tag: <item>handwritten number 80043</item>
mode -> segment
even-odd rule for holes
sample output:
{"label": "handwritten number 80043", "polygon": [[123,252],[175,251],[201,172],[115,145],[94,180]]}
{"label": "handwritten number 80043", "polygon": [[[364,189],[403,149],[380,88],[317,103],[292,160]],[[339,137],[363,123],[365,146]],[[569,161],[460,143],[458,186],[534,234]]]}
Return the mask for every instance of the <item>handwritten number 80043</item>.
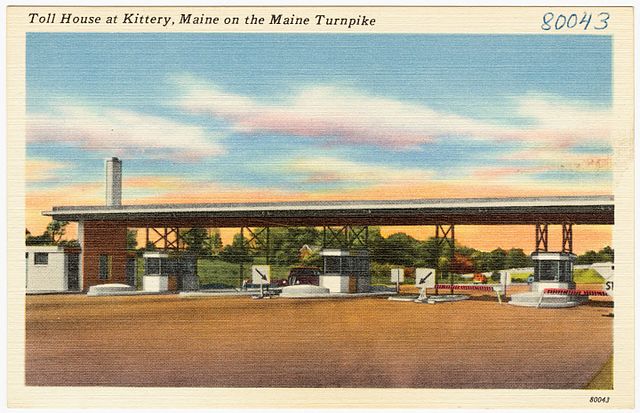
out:
{"label": "handwritten number 80043", "polygon": [[595,30],[603,30],[607,28],[610,15],[606,12],[602,12],[594,16],[590,13],[584,13],[581,18],[575,13],[568,15],[561,14],[555,15],[552,11],[544,14],[541,29],[546,31],[551,30],[556,30],[580,28],[586,30],[590,27]]}

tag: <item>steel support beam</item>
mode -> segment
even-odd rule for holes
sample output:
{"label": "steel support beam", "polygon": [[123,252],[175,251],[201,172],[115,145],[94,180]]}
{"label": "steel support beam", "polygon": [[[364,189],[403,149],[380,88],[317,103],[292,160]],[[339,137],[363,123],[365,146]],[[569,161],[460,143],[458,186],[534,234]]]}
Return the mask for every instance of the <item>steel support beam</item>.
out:
{"label": "steel support beam", "polygon": [[239,259],[240,263],[239,267],[239,286],[241,289],[243,284],[244,270],[245,248],[244,227],[240,227],[241,243],[241,255]]}
{"label": "steel support beam", "polygon": [[[455,251],[455,225],[453,224],[446,225],[440,224],[436,224],[436,230],[435,237],[437,246],[440,247],[446,244],[449,246],[449,267],[453,262]],[[453,273],[447,269],[444,275],[448,272],[450,276],[450,281],[451,289],[450,293],[453,294]],[[436,267],[435,294],[438,295],[438,276],[439,271]]]}
{"label": "steel support beam", "polygon": [[248,227],[243,227],[248,233],[249,235],[246,240],[243,237],[243,242],[245,242],[248,249],[257,249],[261,247],[267,249],[269,242],[269,227],[265,227],[252,230],[252,229]]}
{"label": "steel support beam", "polygon": [[563,223],[562,226],[562,252],[567,253],[573,253],[573,233],[572,229],[573,225],[572,223]]}
{"label": "steel support beam", "polygon": [[538,223],[536,226],[536,246],[535,251],[548,251],[548,224],[542,224]]}
{"label": "steel support beam", "polygon": [[146,227],[146,242],[145,247],[150,244],[154,247],[166,250],[180,250],[180,239],[179,228],[173,227],[163,227],[159,228],[151,227]]}
{"label": "steel support beam", "polygon": [[[177,235],[177,239],[178,249],[180,250],[184,250],[188,249],[189,245],[187,241],[186,240],[194,228],[190,228],[186,230],[183,227],[182,230],[184,231],[180,232],[181,228],[178,228]],[[209,231],[207,228],[207,235],[209,235]]]}
{"label": "steel support beam", "polygon": [[337,245],[340,249],[348,249],[357,246],[368,248],[368,226],[362,226],[354,227],[356,226],[345,225],[336,229],[330,226],[323,226],[323,249],[328,247]]}
{"label": "steel support beam", "polygon": [[[244,261],[251,250],[257,250],[264,249],[266,264],[269,264],[271,259],[271,251],[270,228],[269,226],[260,228],[240,227],[241,241],[241,252],[242,256],[240,261],[241,283],[242,286],[242,282],[244,267]],[[249,235],[245,238],[245,232]]]}

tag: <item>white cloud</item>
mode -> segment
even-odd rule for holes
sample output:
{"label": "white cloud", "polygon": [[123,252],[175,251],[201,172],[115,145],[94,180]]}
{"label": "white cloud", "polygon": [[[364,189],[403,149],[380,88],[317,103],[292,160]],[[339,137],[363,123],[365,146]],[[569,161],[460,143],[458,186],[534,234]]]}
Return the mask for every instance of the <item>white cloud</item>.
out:
{"label": "white cloud", "polygon": [[578,141],[608,139],[610,122],[610,110],[593,108],[578,102],[571,102],[546,95],[529,94],[514,98],[514,107],[519,116],[530,120],[531,126],[515,126],[489,122],[433,109],[425,105],[367,94],[356,90],[330,86],[316,86],[302,89],[288,97],[275,100],[258,99],[228,92],[217,86],[189,75],[175,76],[171,81],[183,92],[174,104],[188,112],[208,115],[228,121],[234,130],[247,133],[273,132],[299,136],[333,138],[346,143],[364,143],[399,149],[410,149],[439,138],[457,139],[514,140],[559,146],[565,146]]}
{"label": "white cloud", "polygon": [[221,146],[217,141],[218,136],[213,136],[202,127],[181,123],[162,117],[143,114],[131,111],[88,104],[73,104],[75,105],[51,106],[48,112],[29,114],[27,124],[27,138],[29,142],[69,143],[85,149],[99,152],[108,155],[127,156],[138,153],[149,157],[185,160],[195,160],[208,156],[217,155],[224,152]]}

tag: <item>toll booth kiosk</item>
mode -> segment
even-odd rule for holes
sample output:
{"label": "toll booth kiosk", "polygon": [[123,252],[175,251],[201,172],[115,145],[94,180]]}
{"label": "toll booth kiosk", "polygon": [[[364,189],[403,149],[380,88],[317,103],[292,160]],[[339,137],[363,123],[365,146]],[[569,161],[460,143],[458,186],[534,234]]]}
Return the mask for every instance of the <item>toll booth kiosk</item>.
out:
{"label": "toll booth kiosk", "polygon": [[531,287],[531,292],[541,292],[546,288],[575,289],[575,284],[573,280],[573,265],[577,255],[564,252],[545,252],[539,251],[531,254],[534,264],[533,280]]}
{"label": "toll booth kiosk", "polygon": [[368,292],[370,289],[371,280],[370,269],[370,259],[368,251],[360,250],[323,249],[320,254],[323,258],[323,273],[320,277],[320,286],[328,288],[331,293],[345,293]]}
{"label": "toll booth kiosk", "polygon": [[[519,306],[545,308],[564,308],[577,306],[589,298],[562,292],[564,290],[575,290],[576,285],[573,280],[573,266],[576,256],[570,253],[562,252],[556,252],[536,251],[530,255],[534,262],[534,272],[532,276],[531,288],[530,292],[512,294],[509,304]],[[545,289],[557,290],[552,294],[545,293]]]}
{"label": "toll booth kiosk", "polygon": [[197,257],[193,255],[182,254],[176,255],[171,255],[161,252],[147,252],[143,254],[144,262],[144,268],[143,287],[144,291],[154,292],[177,291],[190,291],[197,290],[199,287],[197,272]]}

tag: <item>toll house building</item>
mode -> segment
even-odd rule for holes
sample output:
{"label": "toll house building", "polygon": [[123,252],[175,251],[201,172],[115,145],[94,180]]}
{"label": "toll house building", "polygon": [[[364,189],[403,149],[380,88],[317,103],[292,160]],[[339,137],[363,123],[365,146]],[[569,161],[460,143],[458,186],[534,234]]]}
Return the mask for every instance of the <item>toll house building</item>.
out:
{"label": "toll house building", "polygon": [[[536,229],[535,251],[547,252],[549,225],[562,225],[562,251],[572,253],[574,224],[612,225],[614,221],[614,201],[612,196],[522,197],[516,198],[428,199],[409,200],[285,202],[200,204],[123,205],[121,201],[122,162],[116,158],[106,160],[106,206],[56,206],[42,214],[58,220],[78,222],[78,238],[80,245],[78,268],[78,289],[85,290],[94,285],[109,283],[132,283],[135,272],[135,259],[127,255],[127,229],[142,229],[146,235],[147,245],[152,244],[155,250],[166,252],[180,252],[186,244],[180,235],[193,228],[238,228],[242,236],[242,248],[247,251],[259,244],[267,250],[267,264],[270,256],[269,230],[273,227],[323,227],[323,249],[337,248],[341,250],[367,250],[368,226],[429,226],[439,245],[448,244],[452,255],[455,248],[455,227],[462,225],[534,225]],[[29,269],[32,286],[41,285],[48,288],[69,289],[74,285],[63,275],[54,283],[47,285],[42,274],[43,268],[30,261]],[[64,253],[51,249],[51,264],[68,273],[73,264],[62,264]],[[335,279],[333,288],[339,290],[359,290],[356,280]],[[338,258],[327,256],[329,266]],[[357,278],[366,281],[366,274]],[[440,278],[447,274],[435,274]],[[238,288],[243,280],[238,279]]]}

